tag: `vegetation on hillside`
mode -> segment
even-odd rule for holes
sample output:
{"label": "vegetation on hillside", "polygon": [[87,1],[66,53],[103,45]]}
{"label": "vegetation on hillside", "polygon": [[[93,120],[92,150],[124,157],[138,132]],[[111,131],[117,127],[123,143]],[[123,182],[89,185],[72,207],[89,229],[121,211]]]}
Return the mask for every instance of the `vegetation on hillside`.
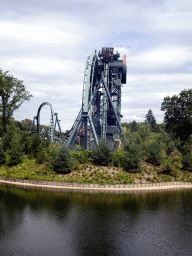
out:
{"label": "vegetation on hillside", "polygon": [[[165,97],[161,108],[165,113],[164,124],[157,124],[151,108],[148,112],[143,123],[138,123],[135,121],[128,123],[122,123],[123,130],[121,144],[117,151],[111,152],[107,141],[100,140],[98,146],[95,151],[86,150],[82,151],[71,151],[64,145],[50,143],[49,139],[36,135],[27,136],[31,124],[31,120],[27,119],[21,122],[13,120],[8,113],[5,117],[5,109],[4,102],[0,106],[0,131],[1,135],[0,144],[0,175],[10,177],[29,179],[64,181],[62,182],[113,184],[121,183],[126,184],[137,182],[143,183],[148,182],[172,181],[185,180],[192,181],[192,94],[192,90],[184,90],[177,96],[169,97]],[[21,81],[16,80],[10,77],[5,73],[0,72],[0,84],[4,81],[10,80],[13,86],[13,89],[1,87],[0,96],[3,100],[4,95],[7,95],[8,99],[6,104],[12,104],[12,112],[19,107],[24,100],[28,100],[32,96],[25,91]],[[16,82],[20,89],[18,97],[18,103],[14,103],[10,99],[14,98],[16,92],[14,88]]]}

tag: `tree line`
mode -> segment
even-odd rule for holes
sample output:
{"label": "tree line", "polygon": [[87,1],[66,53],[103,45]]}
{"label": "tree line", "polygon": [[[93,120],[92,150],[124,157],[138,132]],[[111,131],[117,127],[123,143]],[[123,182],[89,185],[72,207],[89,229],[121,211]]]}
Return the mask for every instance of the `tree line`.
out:
{"label": "tree line", "polygon": [[32,96],[26,89],[23,82],[5,72],[0,70],[0,142],[0,164],[16,165],[23,160],[24,155],[30,158],[35,158],[38,163],[46,164],[49,168],[53,168],[58,171],[70,171],[76,159],[80,162],[92,159],[93,163],[103,165],[113,165],[121,167],[128,171],[140,170],[142,160],[150,164],[157,166],[161,166],[161,170],[166,173],[170,173],[175,176],[178,169],[192,171],[192,90],[182,90],[179,95],[169,96],[165,97],[161,106],[161,110],[164,111],[164,120],[163,124],[157,124],[151,108],[145,116],[145,121],[139,124],[135,121],[128,123],[121,123],[127,130],[122,134],[121,147],[115,152],[111,152],[107,141],[100,141],[98,146],[95,151],[85,151],[79,152],[71,151],[64,145],[51,145],[49,139],[46,140],[37,135],[27,137],[31,122],[28,118],[20,122],[13,119],[12,115],[25,101],[29,101]]}

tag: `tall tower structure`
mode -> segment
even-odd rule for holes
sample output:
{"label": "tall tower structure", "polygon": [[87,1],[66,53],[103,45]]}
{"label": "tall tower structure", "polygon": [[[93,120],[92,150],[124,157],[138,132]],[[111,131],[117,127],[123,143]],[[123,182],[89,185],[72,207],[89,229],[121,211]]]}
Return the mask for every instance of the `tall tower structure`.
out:
{"label": "tall tower structure", "polygon": [[100,50],[97,56],[96,52],[92,53],[88,58],[86,64],[83,83],[82,106],[73,126],[69,137],[66,143],[68,147],[72,149],[80,131],[83,131],[82,141],[84,149],[94,149],[100,139],[108,140],[110,142],[111,150],[115,150],[119,146],[120,140],[120,135],[122,131],[121,124],[121,90],[122,84],[126,84],[126,77],[127,71],[126,60],[126,56],[124,56],[123,60],[119,59],[120,55],[118,52],[114,53],[114,48],[108,47],[103,47],[101,53]]}

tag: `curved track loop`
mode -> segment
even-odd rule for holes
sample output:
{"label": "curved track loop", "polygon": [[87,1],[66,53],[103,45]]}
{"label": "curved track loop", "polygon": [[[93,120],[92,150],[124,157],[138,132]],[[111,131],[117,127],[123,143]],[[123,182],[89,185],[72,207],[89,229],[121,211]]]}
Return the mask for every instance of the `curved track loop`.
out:
{"label": "curved track loop", "polygon": [[[98,61],[97,56],[94,52],[87,59],[87,61],[85,67],[84,77],[83,84],[82,103],[82,107],[72,127],[72,130],[70,135],[66,143],[68,147],[73,148],[73,145],[79,133],[80,129],[83,125],[84,123],[84,135],[85,145],[87,145],[87,122],[89,118],[89,120],[92,128],[96,143],[98,144],[98,140],[96,132],[92,122],[91,115],[88,113],[90,109],[91,105],[91,101],[93,98],[93,92],[95,88],[96,79],[97,75],[97,65]],[[86,150],[87,146],[85,146]]]}
{"label": "curved track loop", "polygon": [[83,89],[82,102],[82,110],[83,112],[87,112],[89,111],[88,107],[90,99],[91,99],[91,95],[94,89],[95,83],[96,72],[95,72],[97,69],[97,55],[93,53],[88,57],[88,58],[86,63],[84,75]]}
{"label": "curved track loop", "polygon": [[39,107],[37,114],[37,133],[41,132],[40,131],[40,112],[43,106],[48,105],[50,107],[51,111],[50,126],[51,130],[50,139],[51,137],[51,142],[55,141],[54,140],[54,116],[55,114],[53,108],[51,104],[47,102],[43,102],[45,103],[42,103]]}

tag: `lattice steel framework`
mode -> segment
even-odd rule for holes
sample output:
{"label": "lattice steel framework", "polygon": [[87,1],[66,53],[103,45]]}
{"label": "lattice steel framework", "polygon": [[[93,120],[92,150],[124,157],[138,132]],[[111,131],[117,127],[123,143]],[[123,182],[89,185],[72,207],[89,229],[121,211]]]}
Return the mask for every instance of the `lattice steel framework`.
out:
{"label": "lattice steel framework", "polygon": [[101,139],[109,140],[111,145],[111,149],[114,150],[119,146],[120,140],[120,135],[122,131],[121,122],[121,88],[122,84],[126,84],[126,76],[127,72],[126,59],[125,55],[123,60],[119,60],[120,55],[118,52],[114,53],[114,48],[103,47],[101,52],[97,53],[92,53],[88,58],[86,63],[83,83],[82,106],[78,115],[72,127],[70,135],[66,143],[68,147],[72,149],[81,129],[83,129],[83,145],[84,149],[94,149],[96,144],[98,146],[98,140]]}
{"label": "lattice steel framework", "polygon": [[47,102],[43,102],[39,107],[37,112],[37,116],[34,117],[33,120],[32,124],[29,131],[34,131],[34,134],[36,131],[38,135],[39,134],[41,133],[40,128],[40,112],[43,106],[47,105],[49,106],[51,111],[50,124],[50,130],[49,135],[51,142],[55,142],[56,139],[55,134],[56,126],[58,125],[60,136],[61,134],[61,137],[60,142],[57,138],[57,141],[62,143],[64,142],[64,141],[60,125],[60,120],[58,118],[58,114],[54,112],[53,108],[51,104]]}

